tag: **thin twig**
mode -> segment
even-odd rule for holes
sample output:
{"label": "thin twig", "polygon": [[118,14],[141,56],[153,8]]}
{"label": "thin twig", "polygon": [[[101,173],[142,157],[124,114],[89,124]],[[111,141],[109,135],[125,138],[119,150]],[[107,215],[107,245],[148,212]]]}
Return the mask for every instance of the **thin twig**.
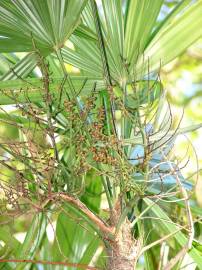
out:
{"label": "thin twig", "polygon": [[148,245],[143,248],[142,249],[139,255],[140,256],[145,252],[154,246],[163,242],[180,231],[183,229],[181,228],[165,236],[160,239],[159,239]]}
{"label": "thin twig", "polygon": [[14,262],[15,263],[30,263],[34,264],[51,265],[59,265],[71,267],[74,267],[82,269],[94,270],[98,270],[99,268],[94,267],[83,264],[73,263],[66,262],[52,261],[37,260],[25,259],[0,259],[0,263]]}

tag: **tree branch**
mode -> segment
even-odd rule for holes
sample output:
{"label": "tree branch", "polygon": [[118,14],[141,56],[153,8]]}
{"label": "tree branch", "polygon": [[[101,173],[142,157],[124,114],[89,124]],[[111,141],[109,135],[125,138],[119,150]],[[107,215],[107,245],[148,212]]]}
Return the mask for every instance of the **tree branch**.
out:
{"label": "tree branch", "polygon": [[[65,193],[57,193],[55,196],[55,197],[59,198],[58,197],[71,204],[76,207],[76,208],[84,213],[90,220],[94,222],[104,234],[110,235],[114,234],[114,229],[113,227],[109,227],[103,220],[96,215],[90,210],[86,207],[87,206],[80,201],[80,200]],[[52,193],[53,197],[54,195]]]}

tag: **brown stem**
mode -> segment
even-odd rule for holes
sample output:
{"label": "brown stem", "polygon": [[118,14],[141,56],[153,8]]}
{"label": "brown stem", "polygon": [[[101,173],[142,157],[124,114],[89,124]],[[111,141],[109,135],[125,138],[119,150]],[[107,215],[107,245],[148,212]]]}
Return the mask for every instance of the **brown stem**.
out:
{"label": "brown stem", "polygon": [[52,198],[61,199],[71,204],[84,213],[92,221],[96,224],[102,233],[103,233],[108,255],[107,270],[133,270],[137,262],[139,255],[141,247],[141,240],[134,240],[131,230],[131,223],[126,219],[122,224],[120,228],[116,234],[115,232],[115,228],[118,223],[121,214],[120,199],[118,199],[112,212],[110,218],[110,227],[100,218],[97,216],[90,210],[78,199],[65,193],[55,193],[57,194],[52,194]]}
{"label": "brown stem", "polygon": [[0,259],[0,263],[12,262],[17,263],[31,263],[35,264],[52,265],[61,265],[65,266],[74,267],[82,269],[93,270],[98,270],[98,268],[97,268],[83,264],[72,263],[64,262],[55,262],[39,260],[22,259]]}
{"label": "brown stem", "polygon": [[[60,198],[69,203],[73,205],[78,209],[80,210],[94,222],[104,234],[110,235],[114,233],[114,228],[112,227],[107,226],[102,219],[95,215],[92,211],[87,208],[85,204],[84,204],[78,199],[69,195],[63,193],[59,193],[59,198]],[[58,194],[57,195],[58,197]]]}
{"label": "brown stem", "polygon": [[108,255],[108,259],[107,270],[134,270],[138,259],[141,246],[141,244],[139,240],[134,240],[134,239],[131,232],[130,226],[130,222],[127,220],[123,223],[121,228],[116,236],[115,240],[111,241],[109,246],[107,250]]}
{"label": "brown stem", "polygon": [[[141,241],[140,239],[136,240],[133,236],[131,230],[131,224],[127,218],[124,221],[121,225],[119,229],[116,233],[114,239],[110,240],[107,248],[108,260],[107,266],[107,270],[134,270],[138,259],[141,248]],[[112,212],[111,211],[110,221],[112,225],[116,227],[119,222],[121,214],[121,197],[119,197]]]}

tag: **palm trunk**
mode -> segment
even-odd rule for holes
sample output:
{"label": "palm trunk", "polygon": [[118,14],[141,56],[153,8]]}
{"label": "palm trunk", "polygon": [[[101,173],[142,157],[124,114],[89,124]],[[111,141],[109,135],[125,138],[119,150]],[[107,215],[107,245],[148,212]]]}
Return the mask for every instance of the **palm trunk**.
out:
{"label": "palm trunk", "polygon": [[127,219],[122,226],[120,230],[115,239],[116,240],[110,241],[110,246],[107,250],[108,255],[108,259],[107,270],[134,270],[137,262],[138,254],[140,250],[140,241],[134,239],[131,233],[130,224],[130,223]]}

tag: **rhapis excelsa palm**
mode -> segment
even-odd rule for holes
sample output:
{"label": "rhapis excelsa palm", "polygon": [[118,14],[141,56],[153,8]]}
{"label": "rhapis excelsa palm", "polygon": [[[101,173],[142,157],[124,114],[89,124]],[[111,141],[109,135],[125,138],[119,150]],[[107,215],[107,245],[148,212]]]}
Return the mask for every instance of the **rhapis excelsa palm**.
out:
{"label": "rhapis excelsa palm", "polygon": [[[13,112],[7,112],[7,107],[1,106],[0,120],[3,125],[13,129],[17,135],[0,138],[0,145],[2,176],[0,182],[3,222],[9,223],[18,218],[34,217],[22,244],[10,236],[12,248],[3,236],[9,230],[0,229],[0,238],[5,244],[0,261],[5,269],[10,269],[13,265],[18,269],[39,269],[38,264],[47,269],[48,265],[57,265],[58,269],[102,269],[130,270],[135,269],[143,257],[146,269],[173,269],[179,266],[187,253],[202,270],[201,258],[194,239],[194,224],[192,210],[189,200],[193,190],[193,184],[182,176],[188,160],[188,153],[180,159],[175,152],[175,143],[177,136],[199,128],[201,125],[181,128],[182,115],[176,123],[160,78],[161,66],[169,62],[201,35],[190,35],[193,31],[190,21],[191,15],[195,15],[197,25],[201,23],[201,0],[188,7],[189,1],[181,1],[164,20],[158,23],[157,19],[164,1],[139,1],[103,0],[99,7],[95,0],[85,1],[36,1],[13,1],[9,4],[3,0],[1,4],[0,34],[3,38],[1,47],[5,57],[13,66],[3,75],[0,83],[1,95],[1,105],[13,105]],[[174,38],[183,24],[189,25],[182,34],[183,42],[172,52]],[[29,52],[20,60],[9,53],[14,51],[12,40],[16,40],[16,51]],[[54,235],[52,242],[47,238],[46,231],[48,223],[51,227]],[[78,74],[72,75],[69,69],[76,66]],[[13,32],[13,17],[19,24]],[[166,259],[163,251],[166,247],[169,251]],[[159,44],[159,40],[165,45],[163,50]],[[184,219],[177,219],[177,214]]]}

